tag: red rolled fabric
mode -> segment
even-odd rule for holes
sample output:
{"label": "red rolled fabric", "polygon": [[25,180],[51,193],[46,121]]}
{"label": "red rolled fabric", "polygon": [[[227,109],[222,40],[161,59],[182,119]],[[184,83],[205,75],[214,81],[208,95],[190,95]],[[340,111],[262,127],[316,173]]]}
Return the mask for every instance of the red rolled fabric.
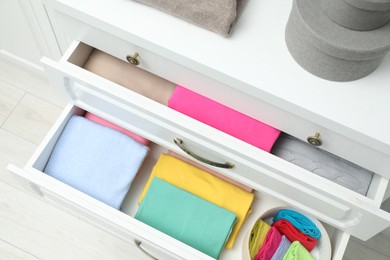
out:
{"label": "red rolled fabric", "polygon": [[294,227],[289,221],[284,219],[280,219],[272,224],[279,232],[287,237],[291,242],[298,241],[310,252],[316,245],[318,241],[318,240],[303,233]]}
{"label": "red rolled fabric", "polygon": [[264,241],[258,253],[255,257],[255,260],[271,260],[272,257],[276,251],[282,239],[282,236],[276,227],[272,226],[269,231],[268,231]]}

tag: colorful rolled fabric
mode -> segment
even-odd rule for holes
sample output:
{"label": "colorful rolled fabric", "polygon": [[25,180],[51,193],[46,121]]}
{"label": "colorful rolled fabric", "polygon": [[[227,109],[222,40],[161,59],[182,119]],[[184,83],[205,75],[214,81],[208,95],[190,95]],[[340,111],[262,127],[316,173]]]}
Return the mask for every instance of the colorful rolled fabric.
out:
{"label": "colorful rolled fabric", "polygon": [[282,234],[282,238],[278,247],[271,259],[272,260],[282,260],[284,256],[290,247],[291,245],[291,243],[284,234],[283,236]]}
{"label": "colorful rolled fabric", "polygon": [[91,121],[83,117],[74,115],[70,118],[55,145],[46,166],[44,170],[45,173],[76,189],[85,193],[119,210],[133,180],[149,151],[149,147],[143,145],[137,142],[133,139],[117,131]]}
{"label": "colorful rolled fabric", "polygon": [[291,245],[290,247],[283,258],[283,260],[316,260],[307,250],[302,244],[297,241],[294,241]]}
{"label": "colorful rolled fabric", "polygon": [[309,218],[302,214],[298,212],[292,210],[286,209],[282,209],[274,216],[273,221],[274,222],[275,222],[281,219],[285,219],[289,221],[292,225],[303,233],[308,235],[318,240],[319,239],[321,235],[320,231],[317,227]]}
{"label": "colorful rolled fabric", "polygon": [[157,177],[175,186],[191,193],[236,214],[237,218],[237,222],[234,227],[227,243],[226,244],[226,248],[232,248],[236,237],[246,217],[250,211],[251,204],[254,198],[254,194],[243,190],[230,183],[216,177],[176,158],[165,154],[161,154],[159,159],[153,169],[150,178],[146,184],[139,200],[140,204],[145,195],[151,182],[154,177]]}
{"label": "colorful rolled fabric", "polygon": [[196,196],[186,191],[176,187],[160,179],[155,177],[152,181],[145,197],[140,205],[135,218],[203,252],[208,255],[217,259],[222,251],[227,240],[236,221],[235,214]]}
{"label": "colorful rolled fabric", "polygon": [[255,260],[270,260],[276,251],[281,241],[282,237],[280,233],[276,228],[272,226],[269,230],[261,247],[255,258]]}
{"label": "colorful rolled fabric", "polygon": [[146,139],[132,132],[125,129],[106,120],[100,117],[89,112],[87,112],[84,117],[94,122],[99,124],[116,130],[132,138],[142,144],[147,146],[148,144],[149,146],[149,140]]}
{"label": "colorful rolled fabric", "polygon": [[263,220],[259,219],[260,220],[257,220],[252,229],[251,232],[249,239],[249,246],[250,258],[253,260],[259,251],[263,244],[269,230],[270,230],[271,226]]}
{"label": "colorful rolled fabric", "polygon": [[265,151],[269,152],[279,135],[280,131],[272,127],[246,115],[189,90],[181,86],[177,86],[168,102],[168,107],[173,109],[197,120],[235,137],[259,148]]}
{"label": "colorful rolled fabric", "polygon": [[318,240],[303,233],[299,230],[294,227],[289,221],[284,219],[281,219],[271,224],[276,227],[279,232],[284,235],[292,242],[297,240],[298,241],[310,252],[316,245],[318,241]]}

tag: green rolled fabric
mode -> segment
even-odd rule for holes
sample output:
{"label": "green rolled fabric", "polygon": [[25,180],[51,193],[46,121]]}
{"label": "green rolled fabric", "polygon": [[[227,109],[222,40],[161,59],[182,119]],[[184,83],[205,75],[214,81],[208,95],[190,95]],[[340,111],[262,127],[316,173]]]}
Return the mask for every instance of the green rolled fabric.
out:
{"label": "green rolled fabric", "polygon": [[212,257],[217,259],[223,249],[226,242],[237,219],[235,214],[218,206],[196,196],[182,189],[176,187],[156,177],[154,177],[150,186],[136,213],[135,218],[187,244]]}
{"label": "green rolled fabric", "polygon": [[288,250],[283,258],[283,260],[316,260],[308,251],[299,241],[294,241],[290,246]]}

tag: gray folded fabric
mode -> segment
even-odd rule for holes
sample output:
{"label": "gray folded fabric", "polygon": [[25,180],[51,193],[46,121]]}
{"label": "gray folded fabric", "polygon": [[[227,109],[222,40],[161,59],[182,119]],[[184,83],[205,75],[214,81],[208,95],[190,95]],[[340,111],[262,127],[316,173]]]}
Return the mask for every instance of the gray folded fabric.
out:
{"label": "gray folded fabric", "polygon": [[225,36],[229,35],[233,26],[237,19],[238,14],[242,7],[245,0],[212,0],[214,1],[206,0],[134,0],[143,3],[170,14],[209,30]]}
{"label": "gray folded fabric", "polygon": [[314,147],[309,144],[289,135],[283,133],[275,143],[271,152],[271,153],[292,163],[316,174],[354,191],[363,195],[366,195],[374,173],[341,158],[318,148]]}

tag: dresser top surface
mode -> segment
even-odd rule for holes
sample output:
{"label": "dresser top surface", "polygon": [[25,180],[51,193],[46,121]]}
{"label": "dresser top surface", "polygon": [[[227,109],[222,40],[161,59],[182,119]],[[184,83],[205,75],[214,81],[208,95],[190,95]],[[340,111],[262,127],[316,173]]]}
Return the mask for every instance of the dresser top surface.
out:
{"label": "dresser top surface", "polygon": [[351,82],[334,82],[322,79],[312,75],[303,69],[293,60],[286,47],[284,37],[285,28],[292,5],[292,1],[272,0],[248,0],[230,37],[226,38],[140,3],[128,0],[46,0],[45,2],[51,7],[136,44],[218,80],[302,117],[340,132],[350,129],[351,138],[366,138],[365,142],[377,143],[379,150],[390,151],[390,55],[386,56],[381,65],[367,77]]}

